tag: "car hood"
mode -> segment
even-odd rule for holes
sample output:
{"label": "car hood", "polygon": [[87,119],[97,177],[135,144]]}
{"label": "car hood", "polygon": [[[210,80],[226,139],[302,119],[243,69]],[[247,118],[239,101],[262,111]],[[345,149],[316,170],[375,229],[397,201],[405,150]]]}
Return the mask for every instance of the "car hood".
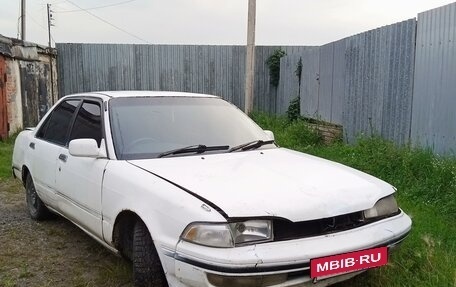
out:
{"label": "car hood", "polygon": [[371,208],[379,199],[393,193],[392,186],[374,177],[337,163],[283,148],[275,148],[251,151],[206,155],[128,161],[133,165],[159,176],[184,188],[214,204],[221,209],[230,217],[282,217],[295,222],[335,216]]}

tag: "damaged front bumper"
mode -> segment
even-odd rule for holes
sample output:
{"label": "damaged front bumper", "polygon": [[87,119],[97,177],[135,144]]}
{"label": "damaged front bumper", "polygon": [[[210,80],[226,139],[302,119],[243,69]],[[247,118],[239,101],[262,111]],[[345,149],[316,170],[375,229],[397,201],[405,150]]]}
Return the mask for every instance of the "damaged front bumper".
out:
{"label": "damaged front bumper", "polygon": [[197,245],[182,241],[178,245],[175,252],[168,250],[162,249],[162,260],[166,261],[165,266],[174,266],[174,270],[168,270],[167,276],[171,286],[214,286],[218,287],[231,286],[274,286],[279,287],[302,286],[325,286],[348,279],[360,273],[356,272],[333,277],[313,284],[310,275],[310,259],[376,247],[385,246],[392,248],[399,244],[408,234],[411,228],[411,220],[403,211],[399,215],[357,228],[342,232],[308,238],[277,242],[273,242],[234,248],[215,248]]}

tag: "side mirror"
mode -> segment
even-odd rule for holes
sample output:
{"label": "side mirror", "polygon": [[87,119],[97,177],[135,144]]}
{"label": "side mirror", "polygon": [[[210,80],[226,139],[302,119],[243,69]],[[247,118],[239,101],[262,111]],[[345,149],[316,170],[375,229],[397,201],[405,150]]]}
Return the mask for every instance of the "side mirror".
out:
{"label": "side mirror", "polygon": [[272,140],[275,140],[274,133],[272,131],[268,130],[264,130],[265,134]]}
{"label": "side mirror", "polygon": [[100,148],[98,148],[98,145],[95,139],[90,139],[84,138],[86,139],[75,139],[69,142],[69,152],[72,156],[79,157],[85,157],[96,158],[100,157]]}

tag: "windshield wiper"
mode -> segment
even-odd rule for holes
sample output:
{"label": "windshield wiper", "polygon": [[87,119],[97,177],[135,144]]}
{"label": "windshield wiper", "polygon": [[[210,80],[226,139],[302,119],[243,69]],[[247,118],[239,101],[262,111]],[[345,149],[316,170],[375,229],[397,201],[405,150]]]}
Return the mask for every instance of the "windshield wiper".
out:
{"label": "windshield wiper", "polygon": [[247,150],[256,149],[264,145],[271,144],[272,144],[276,141],[272,140],[268,140],[266,141],[260,140],[256,140],[254,141],[253,141],[236,146],[233,147],[228,150],[228,152],[231,152],[239,150],[245,151]]}
{"label": "windshield wiper", "polygon": [[159,158],[164,157],[170,155],[182,154],[187,153],[199,153],[197,154],[203,153],[207,151],[228,150],[230,146],[224,145],[226,146],[208,146],[200,144],[201,145],[194,145],[181,148],[168,151],[160,153],[157,157]]}

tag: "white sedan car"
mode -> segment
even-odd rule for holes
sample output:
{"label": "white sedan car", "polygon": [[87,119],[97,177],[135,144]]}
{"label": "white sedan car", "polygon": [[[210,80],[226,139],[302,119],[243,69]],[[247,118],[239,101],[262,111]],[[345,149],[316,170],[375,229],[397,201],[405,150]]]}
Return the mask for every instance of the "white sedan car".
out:
{"label": "white sedan car", "polygon": [[238,286],[326,286],[349,278],[365,270],[387,264],[389,252],[405,238],[411,229],[411,220],[396,204],[394,187],[374,177],[340,164],[277,146],[270,131],[264,131],[233,105],[215,96],[184,93],[131,91],[127,92],[98,92],[72,95],[62,98],[44,117],[36,127],[20,132],[15,144],[13,158],[13,172],[25,185],[28,210],[33,219],[42,220],[52,212],[64,216],[110,250],[132,261],[135,286],[213,286],[217,287]]}

